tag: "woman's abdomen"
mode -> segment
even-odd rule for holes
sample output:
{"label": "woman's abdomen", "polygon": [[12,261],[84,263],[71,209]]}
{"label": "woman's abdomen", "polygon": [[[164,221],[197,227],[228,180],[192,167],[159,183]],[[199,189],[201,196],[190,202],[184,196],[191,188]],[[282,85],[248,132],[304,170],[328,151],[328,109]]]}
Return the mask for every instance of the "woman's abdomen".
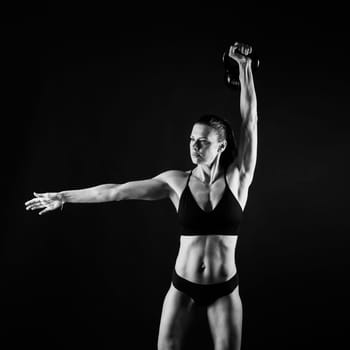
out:
{"label": "woman's abdomen", "polygon": [[194,283],[209,284],[222,282],[227,280],[236,273],[235,254],[235,250],[238,236],[208,235],[204,236],[180,236],[180,246],[175,265],[176,272],[182,277]]}

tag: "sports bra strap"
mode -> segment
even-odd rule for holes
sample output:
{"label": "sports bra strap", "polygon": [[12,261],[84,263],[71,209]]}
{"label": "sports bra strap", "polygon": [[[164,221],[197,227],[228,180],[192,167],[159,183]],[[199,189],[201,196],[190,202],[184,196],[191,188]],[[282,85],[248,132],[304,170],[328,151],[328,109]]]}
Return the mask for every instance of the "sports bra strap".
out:
{"label": "sports bra strap", "polygon": [[229,188],[227,181],[226,174],[226,169],[224,169],[224,178],[226,186]]}
{"label": "sports bra strap", "polygon": [[187,186],[188,186],[190,178],[192,174],[193,169],[191,169],[191,171],[187,179],[186,187]]}

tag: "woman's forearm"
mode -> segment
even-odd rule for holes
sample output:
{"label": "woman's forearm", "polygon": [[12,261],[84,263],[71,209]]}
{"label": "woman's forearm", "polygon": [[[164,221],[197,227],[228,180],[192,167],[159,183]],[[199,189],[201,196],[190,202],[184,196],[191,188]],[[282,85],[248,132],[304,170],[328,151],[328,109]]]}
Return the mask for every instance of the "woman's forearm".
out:
{"label": "woman's forearm", "polygon": [[255,121],[257,118],[257,100],[255,90],[252,70],[250,61],[245,64],[240,65],[240,76],[239,74],[241,88],[240,99],[240,108],[241,114],[243,121]]}
{"label": "woman's forearm", "polygon": [[63,191],[59,192],[59,194],[63,200],[64,203],[92,203],[107,202],[117,200],[117,190],[119,186],[118,184],[104,184],[88,188],[77,190],[71,190]]}

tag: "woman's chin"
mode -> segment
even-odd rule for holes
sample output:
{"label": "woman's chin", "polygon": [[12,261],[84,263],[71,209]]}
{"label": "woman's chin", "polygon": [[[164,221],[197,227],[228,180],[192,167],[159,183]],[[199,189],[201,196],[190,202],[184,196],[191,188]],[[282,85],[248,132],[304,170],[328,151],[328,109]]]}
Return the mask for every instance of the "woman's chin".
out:
{"label": "woman's chin", "polygon": [[201,163],[201,159],[198,157],[191,157],[192,163],[195,164],[200,164]]}

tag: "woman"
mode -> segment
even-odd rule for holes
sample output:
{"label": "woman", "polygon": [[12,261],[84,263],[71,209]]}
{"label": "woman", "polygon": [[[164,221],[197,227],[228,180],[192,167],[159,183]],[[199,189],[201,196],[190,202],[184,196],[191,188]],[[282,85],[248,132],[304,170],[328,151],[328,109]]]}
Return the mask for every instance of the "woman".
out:
{"label": "woman", "polygon": [[235,262],[235,251],[238,235],[238,230],[247,200],[249,186],[252,182],[257,157],[257,105],[250,59],[246,56],[252,51],[251,46],[236,43],[229,49],[229,56],[238,62],[239,68],[241,90],[240,97],[240,107],[242,119],[239,144],[237,149],[231,127],[225,120],[215,116],[204,116],[194,123],[190,139],[190,153],[192,162],[197,166],[190,171],[166,171],[150,179],[119,184],[107,184],[80,190],[65,191],[56,193],[35,193],[35,198],[25,203],[27,210],[41,209],[40,215],[63,206],[64,203],[81,203],[115,201],[136,199],[151,200],[170,198],[177,210],[182,228],[179,250],[172,276],[172,282],[164,300],[161,317],[158,338],[158,350],[179,349],[182,337],[184,321],[194,303],[207,307],[208,320],[216,350],[240,349],[242,326],[242,303],[239,295],[238,278]]}

